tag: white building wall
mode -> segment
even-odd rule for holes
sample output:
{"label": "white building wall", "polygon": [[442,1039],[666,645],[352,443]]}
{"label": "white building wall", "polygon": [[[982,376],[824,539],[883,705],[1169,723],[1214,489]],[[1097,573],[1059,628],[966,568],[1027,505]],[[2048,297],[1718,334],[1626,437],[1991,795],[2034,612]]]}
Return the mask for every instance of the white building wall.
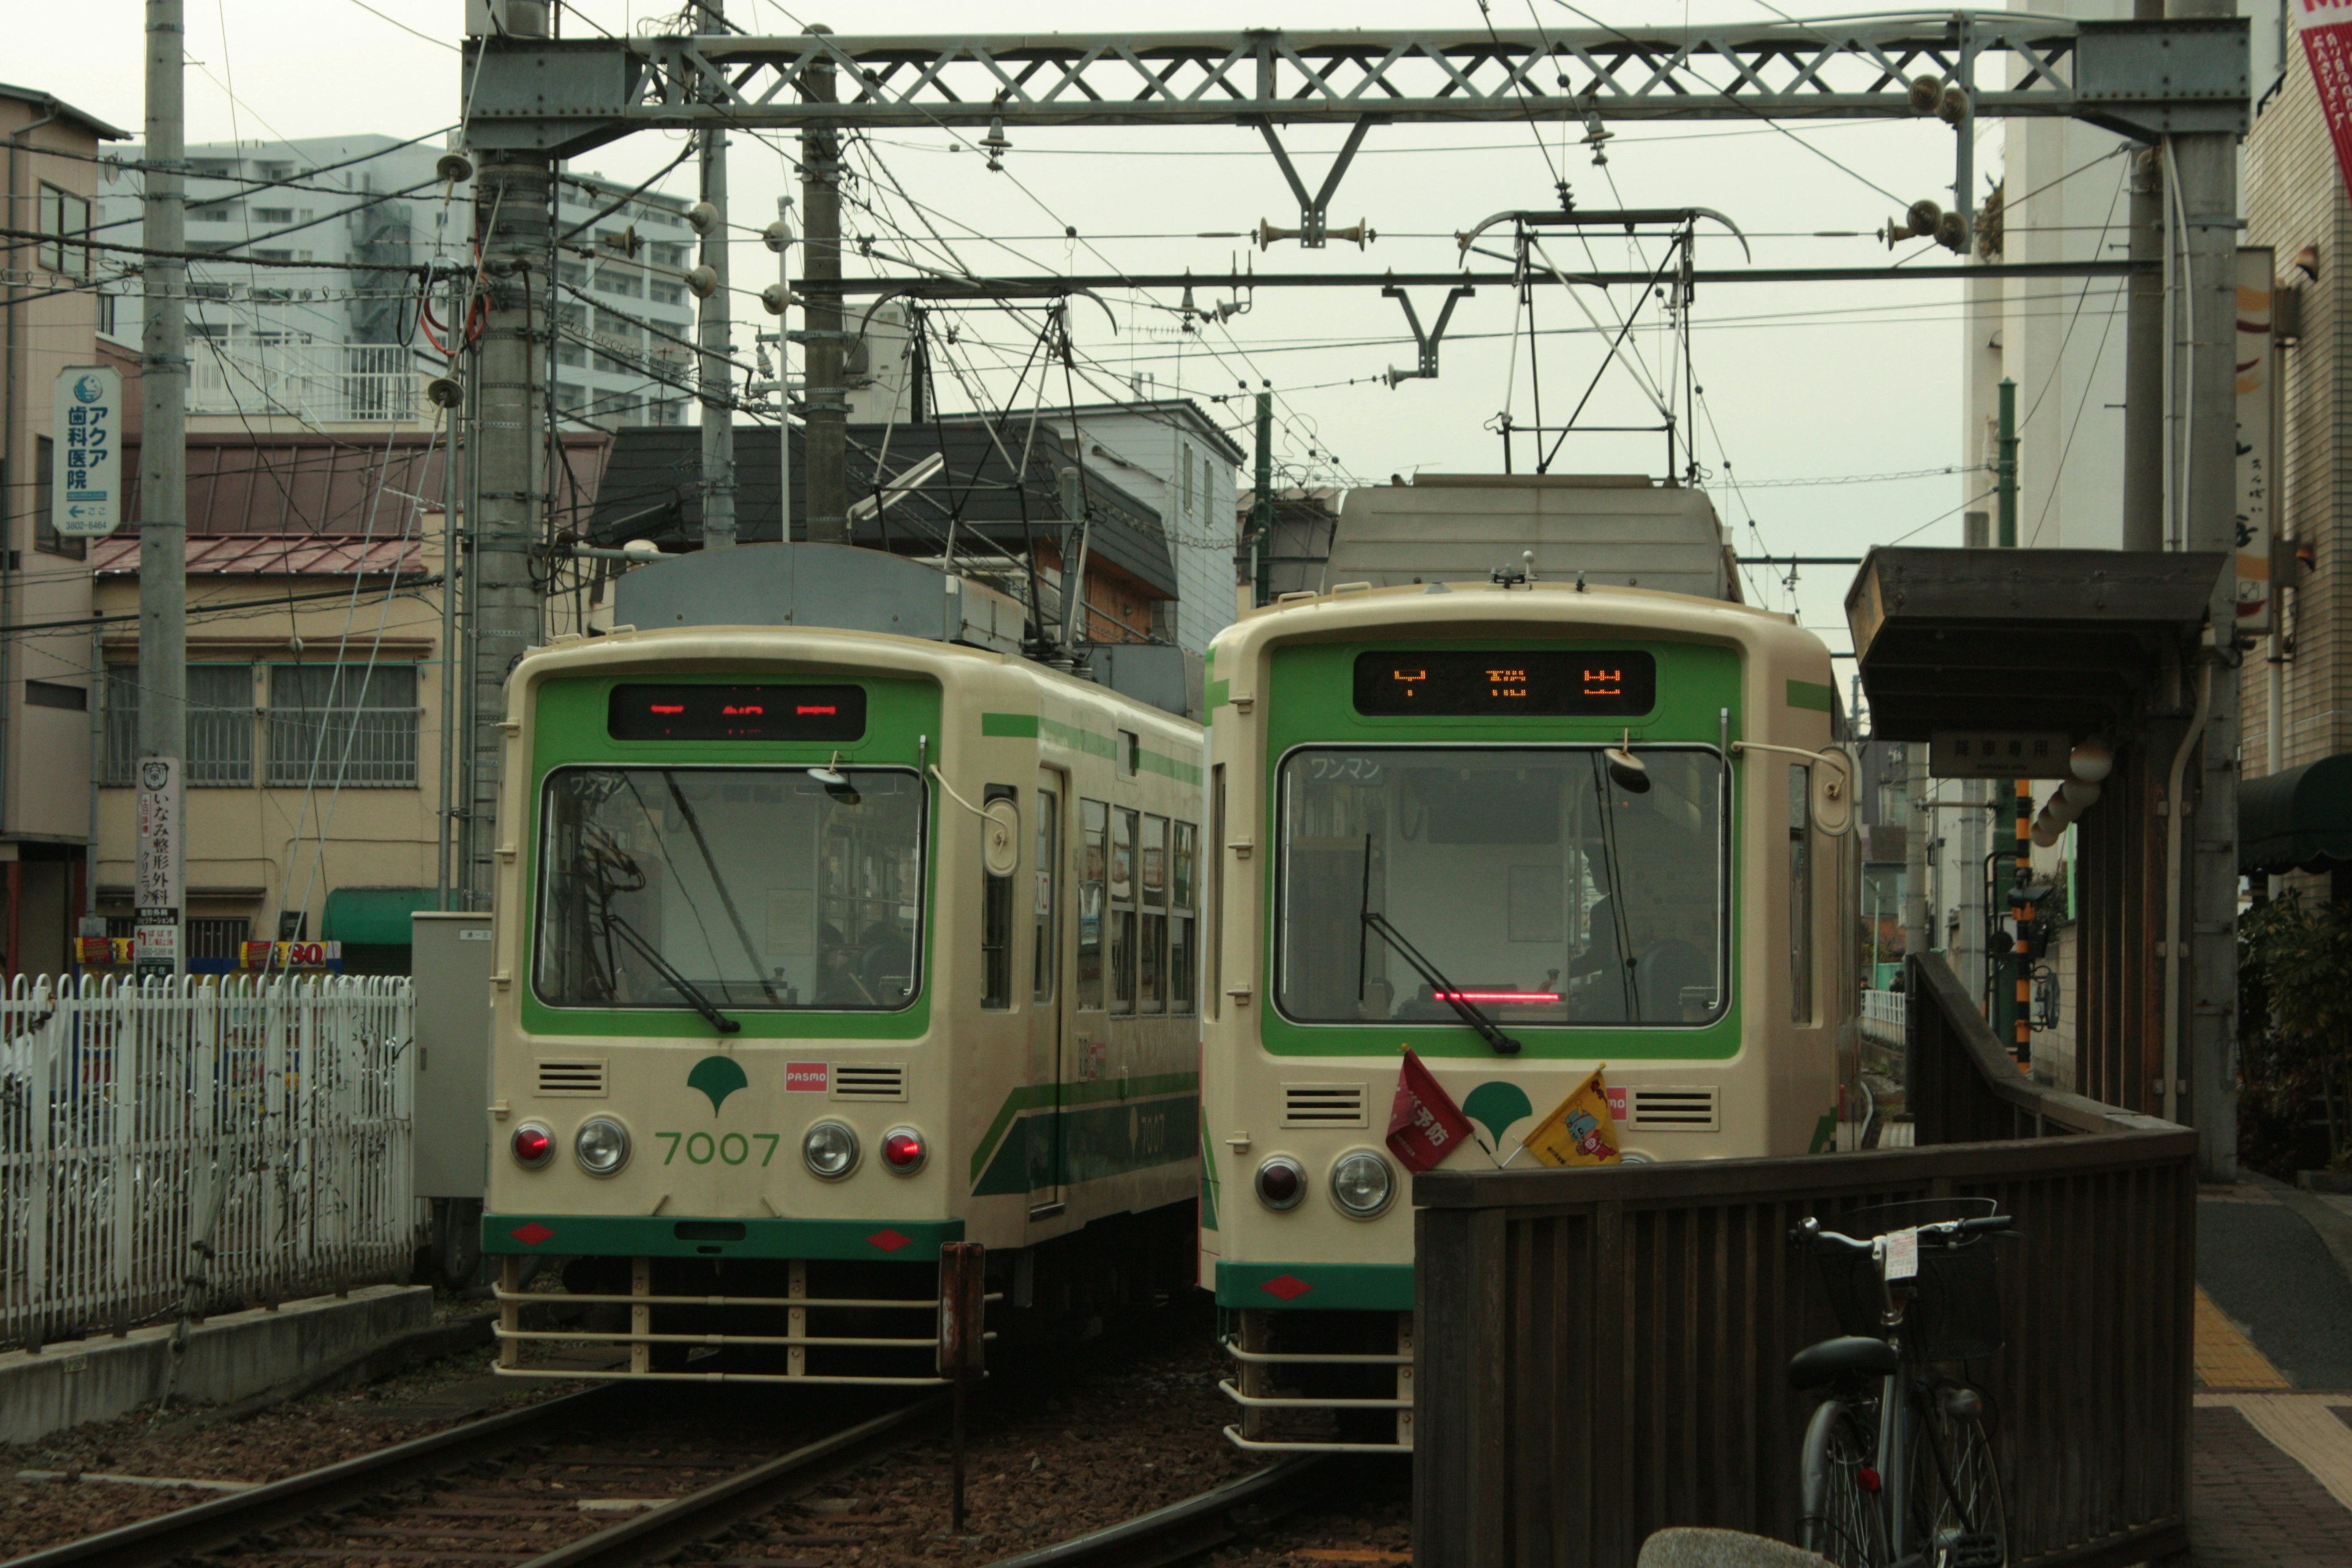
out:
{"label": "white building wall", "polygon": [[[1160,510],[1177,573],[1180,593],[1177,643],[1194,652],[1204,652],[1215,635],[1233,620],[1234,608],[1234,523],[1238,471],[1237,448],[1190,403],[1160,403],[1119,410],[1080,413],[1079,426],[1087,439],[1087,460],[1105,462],[1107,477]],[[1189,467],[1192,477],[1189,488],[1182,479]]]}

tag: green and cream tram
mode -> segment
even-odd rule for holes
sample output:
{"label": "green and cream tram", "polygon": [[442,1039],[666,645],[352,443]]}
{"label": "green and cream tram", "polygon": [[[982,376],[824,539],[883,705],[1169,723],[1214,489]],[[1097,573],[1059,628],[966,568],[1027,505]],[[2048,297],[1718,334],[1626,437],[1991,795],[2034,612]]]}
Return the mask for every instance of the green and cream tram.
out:
{"label": "green and cream tram", "polygon": [[1228,627],[1211,651],[1209,828],[1213,847],[1203,1037],[1200,1279],[1222,1309],[1237,1444],[1268,1447],[1412,1447],[1412,1229],[1408,1173],[1384,1144],[1404,1047],[1416,1053],[1473,1125],[1443,1163],[1475,1170],[1521,1159],[1519,1140],[1600,1065],[1625,1160],[1674,1161],[1804,1153],[1839,1140],[1841,1086],[1852,1074],[1851,753],[1836,745],[1830,654],[1788,617],[1705,596],[1503,577],[1295,595]]}
{"label": "green and cream tram", "polygon": [[[990,1248],[991,1319],[1084,1308],[1088,1296],[1188,1279],[1197,1147],[1197,951],[1201,893],[1202,732],[1181,718],[1015,656],[929,638],[773,626],[684,626],[572,640],[529,655],[510,678],[494,934],[492,1141],[484,1247],[499,1259],[501,1373],[907,1384],[933,1381],[940,1247],[964,1239]],[[558,1259],[574,1316],[551,1322],[528,1312],[521,1266],[534,1255]],[[740,572],[767,545],[729,552]]]}

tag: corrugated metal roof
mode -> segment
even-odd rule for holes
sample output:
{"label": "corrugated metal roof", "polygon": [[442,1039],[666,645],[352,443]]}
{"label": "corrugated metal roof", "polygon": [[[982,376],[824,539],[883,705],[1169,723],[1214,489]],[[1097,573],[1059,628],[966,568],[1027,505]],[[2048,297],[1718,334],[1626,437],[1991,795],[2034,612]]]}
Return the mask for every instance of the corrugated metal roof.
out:
{"label": "corrugated metal roof", "polygon": [[[244,534],[362,535],[396,531],[411,505],[438,510],[444,490],[442,449],[436,438],[422,431],[404,431],[391,436],[201,432],[187,436],[187,515],[190,536]],[[587,514],[613,438],[601,432],[566,432],[555,500],[559,520]],[[130,479],[126,511],[135,518],[140,510],[140,441],[133,437],[125,441],[124,471]]]}
{"label": "corrugated metal roof", "polygon": [[[419,541],[302,534],[238,534],[191,538],[187,542],[188,576],[344,575],[420,577],[429,573]],[[97,542],[89,558],[93,574],[121,576],[138,574],[141,541],[135,536],[117,535]]]}
{"label": "corrugated metal roof", "polygon": [[[929,456],[945,452],[944,470],[918,489],[905,492],[878,518],[855,523],[852,542],[858,546],[923,555],[942,554],[952,522],[960,555],[976,553],[973,535],[1016,554],[1030,542],[1058,542],[1061,531],[1057,472],[1081,464],[1068,454],[1066,434],[1018,416],[995,437],[982,419],[951,416],[937,423],[848,426],[846,461],[849,497],[854,500],[873,494],[877,455],[888,438],[885,474],[898,475]],[[591,532],[598,543],[612,545],[640,537],[665,542],[700,541],[700,432],[688,426],[628,428],[618,433],[597,494]],[[1089,555],[1128,572],[1161,598],[1179,597],[1174,565],[1157,510],[1109,479],[1098,461],[1083,465],[1095,522],[1088,544]],[[773,426],[739,426],[736,430],[739,538],[747,544],[777,539],[778,438]],[[805,538],[805,463],[802,430],[793,430],[793,538]],[[1018,461],[1025,452],[1025,480],[1016,488],[1008,455]]]}

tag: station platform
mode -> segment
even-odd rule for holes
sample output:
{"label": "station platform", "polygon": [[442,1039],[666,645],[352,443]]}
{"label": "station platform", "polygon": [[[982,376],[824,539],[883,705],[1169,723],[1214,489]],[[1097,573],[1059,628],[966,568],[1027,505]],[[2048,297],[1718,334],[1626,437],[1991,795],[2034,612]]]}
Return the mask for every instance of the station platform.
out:
{"label": "station platform", "polygon": [[2195,1568],[2352,1568],[2352,1197],[2304,1193],[2258,1175],[2233,1185],[2205,1187],[2199,1198],[2191,1532]]}

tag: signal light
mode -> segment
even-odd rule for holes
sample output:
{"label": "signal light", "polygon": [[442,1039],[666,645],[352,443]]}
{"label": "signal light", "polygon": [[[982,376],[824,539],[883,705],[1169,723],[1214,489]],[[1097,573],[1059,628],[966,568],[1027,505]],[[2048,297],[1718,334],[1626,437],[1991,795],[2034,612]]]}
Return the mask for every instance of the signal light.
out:
{"label": "signal light", "polygon": [[882,1142],[882,1152],[886,1163],[897,1173],[908,1176],[919,1171],[927,1161],[928,1147],[920,1134],[911,1128],[901,1127],[887,1131]]}
{"label": "signal light", "polygon": [[538,1168],[545,1165],[551,1158],[554,1147],[552,1136],[545,1127],[527,1122],[516,1130],[512,1141],[512,1151],[518,1162],[528,1168]]}

